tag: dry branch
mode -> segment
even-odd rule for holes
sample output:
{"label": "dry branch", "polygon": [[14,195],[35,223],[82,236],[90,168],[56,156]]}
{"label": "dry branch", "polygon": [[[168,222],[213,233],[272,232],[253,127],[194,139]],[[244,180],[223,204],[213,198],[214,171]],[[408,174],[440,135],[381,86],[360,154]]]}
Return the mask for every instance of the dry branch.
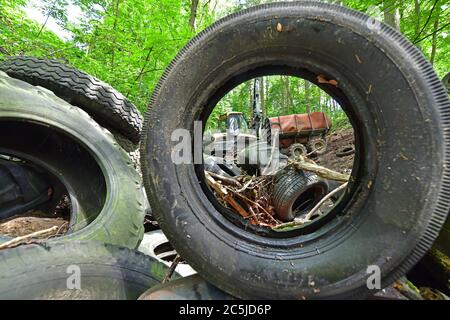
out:
{"label": "dry branch", "polygon": [[324,203],[335,194],[344,189],[348,186],[348,182],[347,182],[343,184],[329,193],[318,202],[308,213],[305,217],[304,219],[305,221],[309,221],[311,218]]}
{"label": "dry branch", "polygon": [[210,187],[213,188],[216,193],[225,201],[237,211],[242,217],[247,218],[248,214],[236,201],[227,191],[224,187],[216,181],[214,179],[211,175],[210,172],[205,172],[205,177],[207,178],[207,182]]}
{"label": "dry branch", "polygon": [[316,174],[322,178],[330,180],[333,180],[341,182],[346,182],[350,179],[350,175],[340,173],[318,165],[311,160],[304,160],[307,158],[299,157],[299,161],[295,161],[290,165],[297,170],[303,170],[311,172]]}
{"label": "dry branch", "polygon": [[245,201],[259,208],[262,212],[268,216],[270,220],[277,224],[280,223],[275,219],[272,216],[267,210],[258,203],[253,201],[250,199],[241,194],[229,189],[231,191],[237,195],[239,197]]}
{"label": "dry branch", "polygon": [[217,174],[212,172],[208,171],[208,174],[215,179],[219,180],[225,183],[226,184],[234,186],[240,188],[242,188],[242,186],[237,180],[223,176]]}
{"label": "dry branch", "polygon": [[177,266],[181,260],[181,257],[177,254],[175,258],[172,263],[168,269],[162,282],[163,284],[169,282],[171,278],[174,273]]}
{"label": "dry branch", "polygon": [[0,249],[6,249],[21,243],[22,241],[40,236],[48,233],[57,231],[58,227],[57,226],[53,226],[53,227],[43,230],[38,231],[24,236],[17,237],[0,245]]}

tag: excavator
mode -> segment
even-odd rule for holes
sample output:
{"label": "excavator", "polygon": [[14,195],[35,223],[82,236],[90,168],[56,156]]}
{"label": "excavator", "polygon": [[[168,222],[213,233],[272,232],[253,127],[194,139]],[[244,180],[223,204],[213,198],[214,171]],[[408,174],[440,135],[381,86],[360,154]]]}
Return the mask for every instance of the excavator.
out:
{"label": "excavator", "polygon": [[219,128],[220,132],[213,134],[207,144],[211,148],[215,147],[223,151],[228,150],[236,145],[236,141],[243,139],[247,143],[252,143],[259,140],[264,139],[270,143],[272,137],[276,131],[279,141],[279,146],[281,153],[290,156],[294,156],[310,154],[320,155],[326,151],[326,143],[325,136],[331,128],[332,123],[329,117],[323,112],[316,112],[301,114],[295,114],[279,116],[270,118],[264,118],[260,94],[260,78],[255,78],[253,85],[252,112],[252,118],[249,126],[242,112],[230,111],[224,114],[219,117]]}

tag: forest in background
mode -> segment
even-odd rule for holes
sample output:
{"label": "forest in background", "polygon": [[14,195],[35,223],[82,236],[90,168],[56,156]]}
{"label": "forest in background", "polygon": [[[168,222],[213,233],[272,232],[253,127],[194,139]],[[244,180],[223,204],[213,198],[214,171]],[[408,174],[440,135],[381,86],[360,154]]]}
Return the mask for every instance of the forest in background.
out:
{"label": "forest in background", "polygon": [[[277,1],[252,0],[24,0],[0,0],[0,59],[10,56],[23,55],[60,59],[110,84],[134,102],[141,112],[145,111],[152,91],[163,71],[181,48],[197,33],[221,17],[253,5]],[[398,29],[421,50],[430,61],[441,78],[450,70],[448,55],[450,47],[450,0],[344,0],[340,1],[327,1],[341,4],[366,13]],[[284,76],[264,77],[261,94],[267,116],[323,110],[327,112],[338,126],[346,126],[345,114],[336,103],[317,87],[302,79]],[[237,87],[222,100],[210,118],[214,126],[219,114],[231,108],[235,111],[241,111],[248,115],[250,111],[252,81]],[[30,6],[40,11],[45,20],[41,23],[36,22],[26,12]],[[67,37],[59,36],[49,28],[49,21],[54,21]],[[71,11],[75,9],[80,13],[75,21],[71,17]]]}

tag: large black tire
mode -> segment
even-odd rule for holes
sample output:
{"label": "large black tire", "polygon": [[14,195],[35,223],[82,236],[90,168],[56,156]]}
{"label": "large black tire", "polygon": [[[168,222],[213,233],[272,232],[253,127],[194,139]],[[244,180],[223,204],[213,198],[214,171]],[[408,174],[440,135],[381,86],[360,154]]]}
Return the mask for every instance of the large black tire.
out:
{"label": "large black tire", "polygon": [[[146,190],[156,217],[162,229],[178,253],[196,270],[210,282],[235,296],[243,298],[362,298],[376,291],[377,285],[368,289],[367,280],[377,269],[368,266],[378,266],[381,273],[381,287],[386,287],[412,267],[431,246],[448,214],[450,207],[450,103],[445,89],[430,64],[419,50],[391,27],[376,23],[370,17],[347,8],[325,3],[305,1],[262,5],[225,17],[198,35],[184,47],[167,69],[157,85],[145,117],[143,137],[141,144],[141,161]],[[287,74],[301,76],[319,86],[339,102],[347,113],[355,130],[356,144],[355,163],[347,192],[328,215],[332,219],[318,229],[307,234],[286,234],[284,238],[263,237],[229,221],[219,212],[217,202],[205,186],[201,165],[188,164],[176,165],[171,161],[171,134],[176,129],[188,129],[193,137],[194,120],[205,120],[216,103],[230,89],[246,80],[266,74]],[[317,82],[321,77],[336,80],[338,85]]]}
{"label": "large black tire", "polygon": [[[285,222],[292,221],[298,215],[302,215],[308,213],[328,192],[328,186],[326,182],[318,178],[318,176],[309,172],[293,170],[290,170],[283,174],[282,174],[275,184],[273,192],[273,201],[277,216],[280,220]],[[295,212],[297,208],[299,212]]]}
{"label": "large black tire", "polygon": [[140,113],[132,103],[124,96],[109,85],[81,71],[66,65],[58,61],[32,57],[17,56],[9,58],[5,61],[0,63],[0,70],[5,72],[10,76],[24,81],[37,86],[41,86],[52,91],[59,97],[74,105],[83,109],[101,125],[114,133],[116,132],[125,137],[135,144],[139,143],[142,124],[142,119]]}
{"label": "large black tire", "polygon": [[143,237],[144,228],[143,224],[146,207],[146,200],[140,177],[127,154],[118,145],[111,134],[100,126],[84,111],[67,103],[48,90],[10,77],[0,71],[0,154],[15,156],[39,166],[56,175],[68,190],[72,206],[71,232],[59,238],[69,241],[78,240],[94,240],[136,248]]}
{"label": "large black tire", "polygon": [[[27,245],[0,251],[0,299],[4,300],[43,299],[96,299],[135,300],[149,288],[161,283],[169,267],[151,257],[127,248],[90,241],[76,242],[45,243],[38,245]],[[80,275],[80,281],[70,277]]]}

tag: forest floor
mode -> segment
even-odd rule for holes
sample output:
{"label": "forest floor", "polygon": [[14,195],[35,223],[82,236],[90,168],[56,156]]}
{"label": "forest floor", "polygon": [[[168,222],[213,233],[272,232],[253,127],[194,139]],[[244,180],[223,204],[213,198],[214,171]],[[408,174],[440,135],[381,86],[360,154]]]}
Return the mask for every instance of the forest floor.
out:
{"label": "forest floor", "polygon": [[326,137],[327,147],[326,152],[315,159],[315,162],[320,165],[329,169],[342,173],[350,174],[353,166],[354,158],[354,154],[348,155],[349,156],[338,157],[336,154],[343,148],[349,146],[354,145],[354,136],[353,129],[351,128],[349,129],[344,129],[336,131],[330,134]]}
{"label": "forest floor", "polygon": [[68,230],[70,215],[70,203],[67,197],[63,197],[63,198],[56,208],[54,213],[47,213],[36,210],[31,210],[23,214],[13,216],[9,218],[0,221],[0,235],[10,237],[16,237],[25,236],[35,232],[48,229],[57,226],[57,231],[43,235],[43,237],[46,237],[65,234]]}

